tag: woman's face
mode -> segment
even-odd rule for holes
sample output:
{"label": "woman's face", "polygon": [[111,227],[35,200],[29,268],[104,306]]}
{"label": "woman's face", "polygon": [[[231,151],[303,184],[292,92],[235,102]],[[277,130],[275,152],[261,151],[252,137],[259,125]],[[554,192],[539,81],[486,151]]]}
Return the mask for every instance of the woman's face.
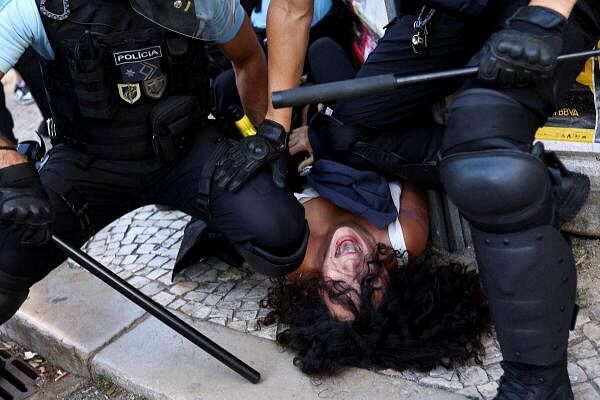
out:
{"label": "woman's face", "polygon": [[[322,276],[325,281],[342,282],[344,287],[352,289],[345,294],[354,305],[357,310],[360,306],[361,280],[370,272],[367,260],[373,253],[376,247],[375,238],[359,225],[346,224],[338,227],[334,230],[324,257]],[[338,320],[351,320],[355,318],[353,312],[332,299],[328,293],[324,293],[323,298],[334,318]],[[383,291],[379,290],[374,292],[374,304],[380,303],[383,296]],[[375,279],[373,284],[379,286],[382,282],[382,277]]]}

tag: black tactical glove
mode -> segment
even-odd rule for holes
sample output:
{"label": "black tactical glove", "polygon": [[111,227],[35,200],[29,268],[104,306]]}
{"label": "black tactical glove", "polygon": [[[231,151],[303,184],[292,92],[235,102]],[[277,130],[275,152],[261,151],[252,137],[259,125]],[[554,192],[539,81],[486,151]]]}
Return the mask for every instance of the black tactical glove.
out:
{"label": "black tactical glove", "polygon": [[507,88],[515,86],[522,87],[537,83],[550,77],[555,69],[558,56],[562,53],[563,41],[562,37],[566,22],[566,18],[559,13],[548,8],[537,6],[527,6],[519,9],[507,22],[506,28],[492,35],[481,51],[476,57],[480,59],[479,68],[479,81],[502,88]]}
{"label": "black tactical glove", "polygon": [[6,224],[24,246],[35,246],[47,243],[51,235],[52,213],[50,202],[40,180],[39,174],[32,163],[24,163],[0,169],[0,222]]}
{"label": "black tactical glove", "polygon": [[277,187],[282,188],[286,186],[287,176],[287,161],[288,135],[280,124],[270,120],[265,120],[259,128],[256,135],[244,138],[230,148],[217,164],[213,179],[219,187],[231,191],[236,191],[260,169],[270,165],[274,182]]}

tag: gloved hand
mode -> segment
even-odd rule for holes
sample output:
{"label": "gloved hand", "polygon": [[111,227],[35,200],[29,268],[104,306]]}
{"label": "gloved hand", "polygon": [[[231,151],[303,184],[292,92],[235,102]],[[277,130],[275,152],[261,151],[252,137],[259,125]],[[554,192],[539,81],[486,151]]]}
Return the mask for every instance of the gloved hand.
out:
{"label": "gloved hand", "polygon": [[507,88],[515,86],[522,87],[537,83],[550,77],[555,69],[558,56],[562,53],[563,41],[562,36],[566,23],[566,19],[562,14],[545,7],[535,6],[521,7],[507,22],[506,28],[492,35],[476,58],[480,58],[478,79],[482,82],[502,88]]}
{"label": "gloved hand", "polygon": [[287,159],[288,135],[280,124],[270,120],[265,120],[259,128],[256,135],[244,138],[230,148],[225,155],[217,164],[213,179],[219,187],[231,191],[236,191],[260,169],[270,165],[274,182],[277,187],[282,188],[286,186],[287,176]]}
{"label": "gloved hand", "polygon": [[50,202],[40,180],[39,174],[32,163],[23,163],[0,169],[0,222],[6,224],[24,246],[35,246],[47,243],[51,235],[52,213]]}

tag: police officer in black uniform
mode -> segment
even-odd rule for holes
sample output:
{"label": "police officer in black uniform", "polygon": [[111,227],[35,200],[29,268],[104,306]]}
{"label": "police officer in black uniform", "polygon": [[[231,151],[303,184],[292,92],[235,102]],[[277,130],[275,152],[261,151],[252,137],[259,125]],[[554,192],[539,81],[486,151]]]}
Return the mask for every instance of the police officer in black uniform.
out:
{"label": "police officer in black uniform", "polygon": [[[212,187],[210,180],[215,163],[231,146],[208,120],[211,96],[206,71],[207,66],[202,39],[219,41],[221,48],[234,64],[241,96],[248,114],[257,124],[262,119],[266,106],[266,66],[264,56],[248,21],[236,0],[218,1],[174,1],[68,0],[10,0],[0,11],[0,25],[17,40],[34,40],[34,45],[45,57],[42,68],[54,122],[51,133],[55,146],[42,161],[39,171],[17,153],[9,142],[0,138],[0,324],[9,319],[27,297],[29,288],[65,260],[65,256],[47,241],[53,233],[78,247],[101,228],[120,216],[145,204],[165,204],[205,220],[212,230],[221,234],[257,271],[273,276],[289,273],[302,261],[308,235],[303,209],[289,191],[276,188],[268,172],[257,175],[240,192],[232,193]],[[0,45],[0,60],[14,50]],[[17,35],[18,29],[28,29],[31,35]],[[214,19],[203,20],[195,15],[207,15]],[[21,43],[23,49],[33,43]]]}
{"label": "police officer in black uniform", "polygon": [[[441,184],[470,223],[481,276],[488,298],[504,360],[502,364],[504,372],[496,399],[545,400],[573,399],[567,369],[567,345],[569,330],[576,317],[576,268],[569,243],[560,232],[561,212],[578,191],[576,179],[557,163],[550,169],[542,145],[532,145],[535,132],[553,112],[583,67],[583,61],[556,63],[560,54],[593,49],[600,37],[600,7],[590,0],[451,0],[403,0],[401,14],[387,29],[386,33],[357,76],[362,77],[392,72],[406,75],[461,67],[470,62],[480,65],[479,79],[418,84],[380,95],[339,101],[333,116],[345,124],[345,136],[350,133],[349,126],[361,129],[364,135],[351,144],[345,137],[334,140],[344,142],[345,149],[361,162],[368,161],[376,169],[381,161],[417,162],[426,152],[428,137],[422,127],[431,125],[431,105],[458,90],[459,94],[449,112],[449,120],[437,157]],[[306,46],[304,33],[310,20],[312,0],[272,0],[269,12],[269,78],[271,91],[288,89],[297,85]],[[217,172],[219,185],[233,189],[240,187],[240,174],[249,178],[248,168],[239,173],[239,165],[246,165],[234,151]],[[270,108],[266,118],[282,130],[289,129],[291,110]],[[371,149],[368,142],[383,137],[394,138],[399,145],[397,155]],[[252,170],[261,169],[253,163]],[[386,160],[374,158],[384,155]]]}

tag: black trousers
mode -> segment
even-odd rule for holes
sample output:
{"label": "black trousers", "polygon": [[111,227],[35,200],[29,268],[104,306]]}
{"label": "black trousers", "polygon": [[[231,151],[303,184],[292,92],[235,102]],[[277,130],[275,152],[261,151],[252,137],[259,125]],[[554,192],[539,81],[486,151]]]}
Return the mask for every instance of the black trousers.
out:
{"label": "black trousers", "polygon": [[[520,0],[511,2],[503,2],[505,9],[494,14],[475,19],[467,19],[437,11],[431,23],[428,52],[424,54],[414,54],[410,40],[415,32],[413,26],[417,15],[401,15],[389,26],[384,36],[358,73],[356,77],[366,77],[380,74],[397,73],[409,75],[426,72],[446,70],[465,66],[485,42],[493,31],[500,28],[506,17],[511,15],[518,7],[526,5],[527,1]],[[480,87],[476,80],[445,80],[412,85],[384,94],[347,99],[338,101],[334,116],[346,124],[387,131],[394,130],[401,134],[411,132],[402,128],[408,124],[431,119],[431,108],[432,104],[461,89]],[[585,60],[559,63],[553,80],[532,88],[518,88],[499,91],[516,100],[537,115],[541,125],[552,114],[582,69]],[[599,32],[598,17],[597,5],[586,7],[588,2],[580,1],[569,22],[565,36],[563,53],[590,50],[596,43]],[[523,140],[531,141],[532,137]]]}
{"label": "black trousers", "polygon": [[[203,130],[185,157],[172,165],[154,160],[120,161],[96,159],[75,149],[60,145],[51,150],[40,171],[42,181],[50,198],[55,216],[53,229],[56,234],[76,246],[81,246],[91,235],[122,215],[144,205],[151,204],[169,205],[195,217],[200,217],[201,213],[196,203],[199,177],[205,161],[223,138],[212,124]],[[249,242],[254,246],[280,255],[293,254],[300,246],[305,234],[304,210],[289,190],[275,188],[270,172],[261,172],[234,194],[214,188],[211,197],[211,227],[221,232],[233,243]],[[22,247],[5,226],[0,226],[0,291],[23,291],[41,279],[65,260],[65,256],[52,245],[30,248]],[[77,197],[87,204],[86,212],[92,223],[92,227],[88,232],[83,231],[79,221],[61,197],[65,195],[69,198]]]}

